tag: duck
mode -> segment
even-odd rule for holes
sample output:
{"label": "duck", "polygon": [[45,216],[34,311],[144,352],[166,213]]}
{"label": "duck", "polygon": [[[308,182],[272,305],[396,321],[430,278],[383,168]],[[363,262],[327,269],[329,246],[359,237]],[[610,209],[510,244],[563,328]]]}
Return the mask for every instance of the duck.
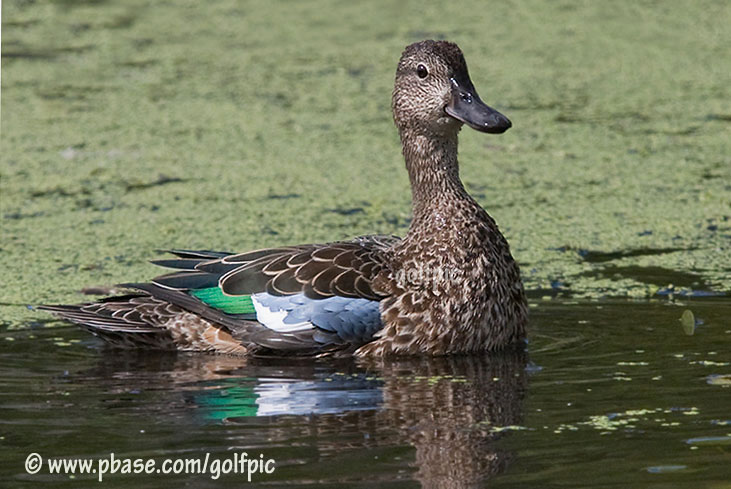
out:
{"label": "duck", "polygon": [[40,306],[59,318],[79,325],[114,347],[217,353],[242,356],[381,357],[424,355],[433,356],[485,353],[525,345],[528,308],[518,265],[495,221],[466,190],[459,176],[458,135],[463,125],[482,133],[501,134],[513,125],[508,118],[481,100],[470,78],[463,53],[455,42],[427,40],[407,45],[398,62],[391,104],[394,122],[398,130],[412,194],[412,220],[405,236],[369,235],[343,241],[259,249],[240,253],[172,249],[169,257],[150,262],[170,270],[148,282],[122,284],[124,293],[91,303]]}

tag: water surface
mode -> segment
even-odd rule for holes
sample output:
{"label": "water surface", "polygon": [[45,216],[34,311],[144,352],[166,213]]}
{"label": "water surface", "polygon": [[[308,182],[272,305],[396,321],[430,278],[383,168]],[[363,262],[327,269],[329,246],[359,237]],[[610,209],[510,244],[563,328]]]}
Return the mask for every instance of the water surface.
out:
{"label": "water surface", "polygon": [[[110,350],[73,327],[48,328],[38,325],[20,333],[3,333],[0,341],[14,340],[0,354],[2,468],[4,487],[34,487],[43,480],[51,487],[96,487],[99,483],[91,476],[66,477],[24,474],[24,456],[33,451],[47,457],[102,457],[113,451],[117,457],[137,458],[210,457],[223,459],[239,451],[277,460],[275,474],[253,477],[263,487],[413,487],[453,488],[492,487],[728,487],[731,446],[731,355],[728,299],[696,299],[683,302],[590,302],[542,301],[534,303],[530,351],[481,356],[377,362],[298,362],[279,360],[253,360],[209,355],[140,353]],[[195,487],[242,487],[241,475],[203,476],[107,475],[105,481],[117,487],[188,485]],[[685,310],[693,311],[698,326],[688,336],[680,320]]]}

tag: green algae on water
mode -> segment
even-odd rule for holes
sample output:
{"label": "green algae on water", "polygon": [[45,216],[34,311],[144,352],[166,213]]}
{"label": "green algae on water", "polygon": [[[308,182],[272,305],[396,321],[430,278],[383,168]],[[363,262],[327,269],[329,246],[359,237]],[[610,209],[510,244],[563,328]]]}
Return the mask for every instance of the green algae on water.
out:
{"label": "green algae on water", "polygon": [[405,233],[409,223],[410,190],[389,108],[395,65],[405,44],[427,37],[445,37],[460,43],[481,97],[512,118],[514,128],[499,137],[463,130],[460,145],[461,174],[467,188],[494,217],[509,240],[528,290],[537,297],[561,295],[588,298],[616,296],[645,298],[657,294],[723,293],[731,289],[731,190],[731,142],[728,137],[731,108],[730,9],[722,2],[664,2],[663,7],[637,2],[552,2],[465,3],[459,8],[414,2],[342,3],[324,0],[289,3],[167,3],[132,0],[125,2],[3,2],[2,157],[0,164],[2,316],[11,325],[39,317],[26,304],[77,302],[82,287],[148,280],[160,271],[147,264],[159,249],[178,248],[241,251],[268,246],[342,239],[368,233]]}

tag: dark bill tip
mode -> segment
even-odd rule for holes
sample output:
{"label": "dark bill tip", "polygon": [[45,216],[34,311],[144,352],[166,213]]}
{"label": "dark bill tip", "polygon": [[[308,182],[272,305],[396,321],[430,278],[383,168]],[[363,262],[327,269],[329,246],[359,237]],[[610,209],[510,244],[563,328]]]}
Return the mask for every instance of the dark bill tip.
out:
{"label": "dark bill tip", "polygon": [[512,125],[511,121],[504,115],[482,102],[471,83],[472,82],[464,82],[460,85],[456,80],[452,79],[452,95],[449,103],[445,108],[445,112],[450,116],[466,124],[477,131],[494,134],[499,134],[508,130]]}

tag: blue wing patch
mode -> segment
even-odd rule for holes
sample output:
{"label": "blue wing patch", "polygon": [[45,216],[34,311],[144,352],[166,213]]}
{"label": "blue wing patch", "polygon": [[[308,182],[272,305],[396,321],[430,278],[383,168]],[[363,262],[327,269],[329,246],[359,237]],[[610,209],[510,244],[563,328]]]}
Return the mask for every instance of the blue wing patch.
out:
{"label": "blue wing patch", "polygon": [[[308,329],[317,328],[329,333],[334,333],[344,341],[357,344],[367,342],[373,339],[373,335],[382,328],[378,301],[359,298],[348,298],[336,296],[317,300],[308,298],[301,294],[285,296],[275,296],[265,293],[251,295],[257,314],[257,320],[270,329],[282,333],[303,331]],[[323,342],[327,340],[323,337]]]}

